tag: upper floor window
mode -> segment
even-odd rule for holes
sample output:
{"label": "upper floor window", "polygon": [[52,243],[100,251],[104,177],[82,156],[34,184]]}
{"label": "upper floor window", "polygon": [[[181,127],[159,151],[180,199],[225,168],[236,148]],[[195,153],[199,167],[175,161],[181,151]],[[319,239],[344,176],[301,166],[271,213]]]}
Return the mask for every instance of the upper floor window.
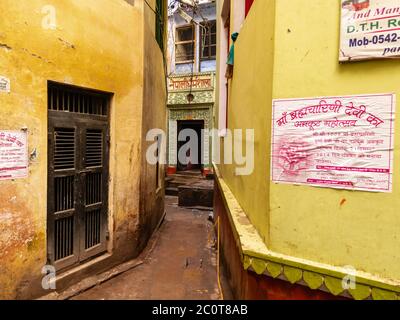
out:
{"label": "upper floor window", "polygon": [[194,25],[189,25],[185,26],[176,28],[175,52],[175,61],[177,64],[182,63],[193,63],[195,59],[195,30]]}
{"label": "upper floor window", "polygon": [[208,21],[200,24],[200,30],[201,38],[200,42],[201,50],[201,59],[204,60],[211,60],[216,59],[216,21]]}

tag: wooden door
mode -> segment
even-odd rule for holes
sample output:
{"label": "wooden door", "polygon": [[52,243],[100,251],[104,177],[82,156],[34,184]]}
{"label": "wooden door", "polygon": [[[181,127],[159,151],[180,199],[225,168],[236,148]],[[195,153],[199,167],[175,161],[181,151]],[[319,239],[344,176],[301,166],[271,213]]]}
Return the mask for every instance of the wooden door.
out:
{"label": "wooden door", "polygon": [[65,87],[59,85],[51,84],[49,88],[48,137],[48,261],[59,270],[72,266],[105,252],[107,248],[108,202],[108,183],[109,169],[108,165],[109,151],[109,130],[108,111],[104,112],[104,103],[108,103],[109,96],[105,94],[102,100],[100,93],[87,91],[82,92],[75,88]]}

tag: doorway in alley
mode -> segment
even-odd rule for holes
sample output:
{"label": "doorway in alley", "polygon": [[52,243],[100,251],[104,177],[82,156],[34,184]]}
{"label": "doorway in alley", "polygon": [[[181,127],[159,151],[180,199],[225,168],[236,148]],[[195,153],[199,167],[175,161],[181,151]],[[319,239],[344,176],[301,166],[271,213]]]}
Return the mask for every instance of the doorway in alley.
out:
{"label": "doorway in alley", "polygon": [[[198,170],[202,170],[204,165],[203,157],[204,151],[204,138],[202,134],[202,130],[204,129],[204,120],[182,120],[177,122],[177,131],[178,135],[177,150],[177,157],[178,161],[177,170],[180,171]],[[194,141],[190,141],[189,133],[193,133],[194,137]],[[183,137],[186,139],[181,139]],[[192,148],[187,148],[190,146]]]}
{"label": "doorway in alley", "polygon": [[48,236],[48,261],[58,270],[73,266],[105,252],[107,247],[108,204],[109,154],[109,109],[111,94],[68,86],[49,82],[48,87],[48,222],[47,232]]}

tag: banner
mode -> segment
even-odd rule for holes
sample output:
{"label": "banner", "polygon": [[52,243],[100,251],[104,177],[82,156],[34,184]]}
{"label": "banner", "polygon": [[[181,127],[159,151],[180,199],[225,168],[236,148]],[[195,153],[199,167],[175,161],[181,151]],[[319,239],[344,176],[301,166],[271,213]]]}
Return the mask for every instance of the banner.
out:
{"label": "banner", "polygon": [[28,176],[28,160],[27,137],[27,133],[20,131],[0,131],[0,180],[6,180],[13,179],[24,178]]}
{"label": "banner", "polygon": [[272,163],[272,181],[278,183],[299,184],[334,188],[380,192],[392,192],[395,95],[389,94],[356,96],[277,100],[273,101]]}
{"label": "banner", "polygon": [[342,5],[341,12],[341,30],[340,61],[360,60],[382,58],[392,58],[400,56],[400,2],[397,0],[341,0]]}

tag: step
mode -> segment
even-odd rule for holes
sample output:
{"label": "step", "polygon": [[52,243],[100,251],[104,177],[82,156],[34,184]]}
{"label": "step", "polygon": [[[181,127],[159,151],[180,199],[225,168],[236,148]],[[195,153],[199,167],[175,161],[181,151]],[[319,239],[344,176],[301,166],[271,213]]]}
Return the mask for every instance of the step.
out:
{"label": "step", "polygon": [[203,182],[201,181],[203,180],[195,180],[192,179],[188,180],[173,180],[166,183],[167,186],[170,187],[178,187],[182,185],[192,185]]}
{"label": "step", "polygon": [[181,207],[200,207],[213,208],[214,189],[208,187],[186,186],[180,186],[178,189],[178,205]]}
{"label": "step", "polygon": [[199,176],[197,177],[202,177],[202,175],[201,171],[186,171],[182,172],[178,172],[175,174],[173,175],[178,176],[188,176],[195,177]]}
{"label": "step", "polygon": [[172,187],[167,187],[165,190],[165,194],[169,196],[178,196],[179,192],[178,188]]}

